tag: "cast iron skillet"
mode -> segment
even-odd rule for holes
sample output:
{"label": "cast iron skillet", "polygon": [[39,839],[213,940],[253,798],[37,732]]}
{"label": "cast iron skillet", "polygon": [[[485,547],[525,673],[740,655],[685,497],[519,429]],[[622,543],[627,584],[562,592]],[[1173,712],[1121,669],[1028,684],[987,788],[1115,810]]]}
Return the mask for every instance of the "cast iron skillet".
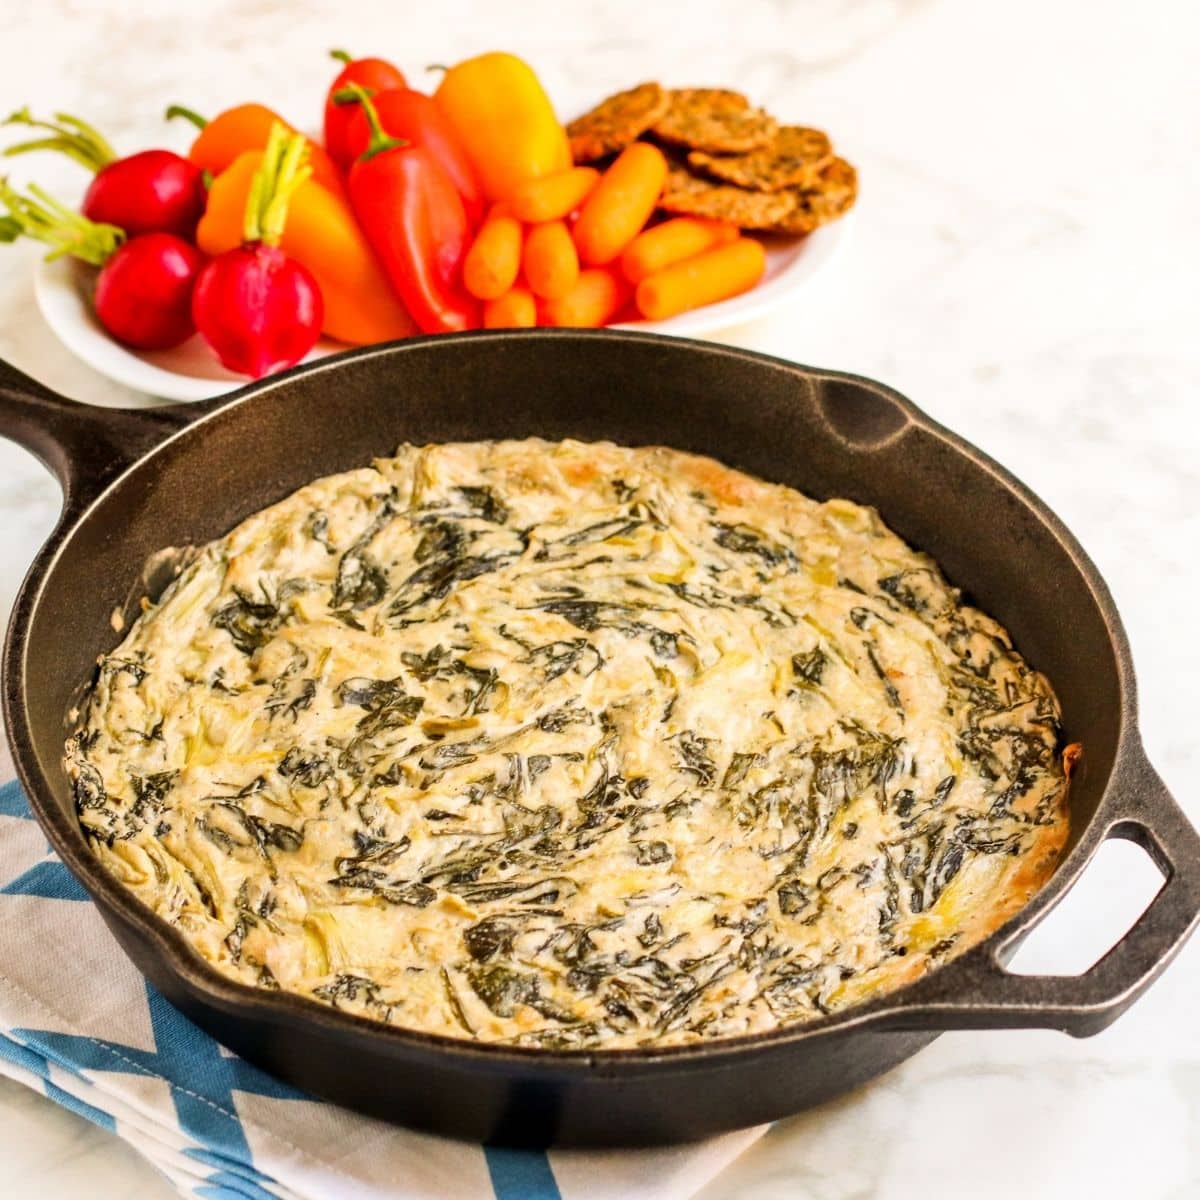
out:
{"label": "cast iron skillet", "polygon": [[[4,716],[21,780],[52,845],[87,890],[133,963],[184,1013],[236,1052],[306,1090],[386,1119],[456,1135],[509,1143],[627,1145],[690,1139],[783,1116],[859,1085],[910,1056],[947,1028],[1052,1027],[1083,1037],[1103,1029],[1140,995],[1181,947],[1200,914],[1200,840],[1145,758],[1136,726],[1135,687],[1127,641],[1105,585],[1078,544],[1047,508],[1006,472],[881,384],[718,346],[632,333],[523,331],[418,339],[339,355],[202,405],[122,412],[75,404],[0,363],[0,415],[5,433],[41,457],[64,486],[63,517],[24,581],[12,618],[4,656]],[[99,655],[119,640],[111,622],[152,551],[203,542],[318,476],[359,466],[401,443],[534,435],[668,445],[705,454],[819,497],[844,496],[873,505],[903,538],[936,556],[949,577],[1010,629],[1020,650],[1051,678],[1063,705],[1066,737],[1087,749],[1071,790],[1072,828],[1068,853],[1045,890],[991,938],[914,984],[843,1013],[773,1033],[696,1046],[587,1053],[480,1045],[383,1026],[301,998],[229,982],[189,950],[182,938],[99,869],[81,834],[61,763],[66,714]],[[1131,838],[1152,855],[1166,881],[1146,911],[1106,957],[1080,977],[1017,977],[1001,965],[1109,837]]]}

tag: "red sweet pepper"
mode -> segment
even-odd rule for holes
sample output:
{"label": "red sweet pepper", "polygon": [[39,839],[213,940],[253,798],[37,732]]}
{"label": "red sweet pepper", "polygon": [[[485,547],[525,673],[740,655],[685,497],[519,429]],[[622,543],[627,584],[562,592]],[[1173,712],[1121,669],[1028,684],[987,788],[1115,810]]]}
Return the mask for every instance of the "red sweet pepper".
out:
{"label": "red sweet pepper", "polygon": [[[476,173],[454,129],[432,98],[408,87],[377,92],[372,98],[382,129],[391,137],[405,140],[429,152],[450,177],[461,197],[472,229],[478,228],[485,212],[485,202]],[[371,127],[354,88],[346,87],[334,94],[335,103],[343,106],[351,118],[346,136],[352,159],[359,157],[371,143]]]}
{"label": "red sweet pepper", "polygon": [[385,60],[374,58],[353,59],[345,50],[330,51],[331,57],[345,64],[334,80],[327,95],[324,111],[324,146],[341,170],[347,170],[360,153],[361,149],[352,149],[348,140],[349,129],[356,112],[336,103],[335,95],[353,84],[363,87],[370,96],[387,90],[407,88],[406,78],[400,70]]}
{"label": "red sweet pepper", "polygon": [[363,93],[359,98],[370,128],[370,142],[349,171],[349,195],[357,219],[401,299],[423,333],[453,332],[480,327],[479,304],[462,286],[462,264],[472,236],[462,200],[450,177],[427,149],[385,134],[372,100]]}

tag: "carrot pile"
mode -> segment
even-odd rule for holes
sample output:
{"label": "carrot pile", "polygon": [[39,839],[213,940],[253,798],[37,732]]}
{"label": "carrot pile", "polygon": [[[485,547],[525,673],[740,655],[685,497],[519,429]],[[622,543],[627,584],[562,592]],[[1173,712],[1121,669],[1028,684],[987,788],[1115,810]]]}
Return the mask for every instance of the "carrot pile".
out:
{"label": "carrot pile", "polygon": [[465,258],[464,286],[484,303],[484,326],[600,326],[626,315],[658,320],[738,294],[756,285],[765,270],[765,253],[760,242],[740,236],[737,227],[725,222],[680,217],[650,226],[669,168],[661,149],[640,141],[624,149],[604,173],[583,165],[529,179],[493,206]]}
{"label": "carrot pile", "polygon": [[[5,122],[51,132],[4,150],[5,155],[41,149],[63,150],[96,174],[81,213],[72,211],[35,188],[24,196],[0,176],[0,240],[34,236],[99,268],[95,312],[112,337],[138,349],[167,349],[198,332],[229,368],[256,375],[290,366],[310,350],[318,334],[349,344],[366,344],[429,333],[485,328],[600,325],[639,318],[658,321],[753,288],[765,271],[764,247],[729,222],[686,216],[664,219],[659,207],[670,166],[662,150],[647,140],[630,143],[603,168],[572,163],[572,145],[534,71],[512,54],[488,53],[450,67],[430,95],[411,88],[401,71],[385,60],[334,52],[340,66],[325,96],[322,140],[309,139],[270,107],[243,103],[207,119],[177,104],[166,113],[199,126],[186,157],[155,149],[121,158],[89,124],[61,114],[43,123],[22,110]],[[155,322],[141,314],[151,296],[170,297],[170,313]],[[148,235],[159,240],[127,250]]]}

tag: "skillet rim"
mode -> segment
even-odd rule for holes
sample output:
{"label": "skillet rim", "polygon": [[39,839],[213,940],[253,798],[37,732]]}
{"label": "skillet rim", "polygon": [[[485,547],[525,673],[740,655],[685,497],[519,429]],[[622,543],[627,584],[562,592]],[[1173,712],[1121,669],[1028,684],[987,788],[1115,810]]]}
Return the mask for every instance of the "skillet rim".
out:
{"label": "skillet rim", "polygon": [[[477,1066],[545,1068],[562,1076],[705,1066],[773,1052],[834,1033],[879,1032],[918,1028],[937,1033],[957,1026],[940,1019],[937,1002],[921,998],[924,984],[972,961],[998,962],[1003,951],[1034,927],[1074,884],[1112,827],[1104,818],[1132,758],[1146,761],[1138,730],[1136,680],[1127,636],[1109,589],[1095,564],[1065,524],[1035,493],[990,456],[933,419],[902,393],[867,376],[797,363],[778,356],[712,342],[630,330],[485,330],[428,336],[348,350],[251,383],[233,393],[200,403],[136,410],[186,422],[131,458],[92,494],[78,501],[68,490],[58,521],[25,576],[12,610],[3,653],[3,715],[17,773],[40,827],[104,916],[134,928],[164,966],[205,1005],[228,1016],[296,1026],[316,1024],[356,1040],[382,1038],[390,1051],[446,1054]],[[916,979],[842,1011],[758,1033],[662,1047],[644,1046],[607,1049],[554,1049],[461,1039],[392,1025],[341,1010],[296,993],[259,988],[228,978],[200,956],[180,934],[104,870],[78,825],[41,797],[54,785],[40,769],[24,701],[30,621],[67,542],[116,488],[179,438],[200,434],[206,423],[264,393],[288,386],[294,379],[338,370],[347,362],[400,356],[408,349],[439,345],[448,353],[468,341],[525,342],[532,338],[546,342],[585,340],[649,344],[667,352],[736,360],[781,371],[802,381],[848,383],[882,398],[903,413],[906,422],[873,445],[880,445],[915,426],[993,478],[1039,520],[1064,549],[1097,605],[1114,650],[1120,704],[1111,770],[1095,810],[1047,882],[1023,906],[979,943]],[[929,1022],[912,1023],[925,1011]]]}

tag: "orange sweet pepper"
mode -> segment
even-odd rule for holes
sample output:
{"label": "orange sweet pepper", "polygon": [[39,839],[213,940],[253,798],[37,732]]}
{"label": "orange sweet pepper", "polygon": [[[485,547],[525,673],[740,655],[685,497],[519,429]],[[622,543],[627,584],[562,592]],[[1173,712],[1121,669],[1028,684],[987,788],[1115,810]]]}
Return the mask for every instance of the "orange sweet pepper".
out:
{"label": "orange sweet pepper", "polygon": [[487,198],[491,201],[506,199],[519,185],[532,179],[568,170],[573,165],[567,138],[535,73],[524,61],[508,53],[491,52],[465,61],[447,70],[434,96],[474,166]]}
{"label": "orange sweet pepper", "polygon": [[[410,336],[417,330],[364,237],[346,200],[309,178],[292,196],[280,248],[308,269],[320,285],[325,309],[324,333],[333,338],[352,344],[369,344]],[[208,194],[207,207],[196,231],[197,246],[210,257],[242,245],[244,217],[250,186],[263,157],[259,150],[242,153],[214,179]]]}
{"label": "orange sweet pepper", "polygon": [[[187,155],[194,164],[215,177],[225,171],[243,152],[264,149],[274,124],[281,123],[289,134],[298,131],[272,110],[261,104],[245,103],[226,110],[209,120],[181,105],[172,105],[167,111],[167,118],[181,116],[197,125],[200,130]],[[314,181],[340,194],[345,190],[341,176],[330,155],[318,144],[309,139],[309,163]]]}

